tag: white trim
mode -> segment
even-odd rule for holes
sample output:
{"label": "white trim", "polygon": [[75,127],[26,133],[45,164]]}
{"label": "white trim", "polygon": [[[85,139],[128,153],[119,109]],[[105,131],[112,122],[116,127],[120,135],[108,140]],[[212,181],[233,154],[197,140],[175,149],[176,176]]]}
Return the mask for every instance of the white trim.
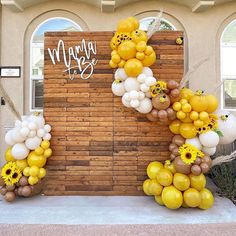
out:
{"label": "white trim", "polygon": [[[29,110],[30,112],[34,112],[38,111],[39,112],[43,112],[43,109],[33,109],[32,106],[33,105],[32,102],[33,97],[32,90],[32,85],[33,85],[32,81],[35,80],[43,80],[44,78],[44,76],[40,76],[40,78],[36,78],[36,77],[32,75],[32,49],[33,39],[35,35],[35,34],[39,29],[42,25],[49,21],[57,19],[62,19],[72,23],[73,24],[77,26],[79,31],[83,31],[80,25],[78,24],[74,21],[68,18],[64,17],[52,17],[43,21],[39,24],[37,26],[33,32],[31,36],[30,43],[30,51],[29,55],[30,63],[29,82],[30,83],[29,88],[30,92],[29,90]],[[44,47],[44,42],[43,45]]]}

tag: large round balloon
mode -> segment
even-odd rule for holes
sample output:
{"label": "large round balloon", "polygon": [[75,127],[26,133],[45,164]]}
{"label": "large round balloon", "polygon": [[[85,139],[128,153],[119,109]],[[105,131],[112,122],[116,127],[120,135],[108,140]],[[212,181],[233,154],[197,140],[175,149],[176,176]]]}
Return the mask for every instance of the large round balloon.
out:
{"label": "large round balloon", "polygon": [[128,92],[132,91],[133,90],[139,91],[140,89],[140,84],[137,80],[136,78],[130,77],[126,79],[124,83],[125,90]]}
{"label": "large round balloon", "polygon": [[25,143],[26,147],[31,150],[33,150],[40,146],[40,144],[42,140],[42,139],[36,136],[32,138],[28,138]]}
{"label": "large round balloon", "polygon": [[138,112],[139,111],[141,113],[145,114],[149,113],[152,109],[152,103],[150,99],[148,98],[144,98],[144,99],[140,101],[140,103],[139,107],[136,108]]}
{"label": "large round balloon", "polygon": [[11,151],[12,155],[15,159],[20,160],[24,159],[28,156],[29,152],[29,150],[24,143],[18,143],[14,145]]}
{"label": "large round balloon", "polygon": [[114,81],[112,84],[112,90],[113,94],[115,94],[117,96],[123,96],[125,92],[124,82],[120,82]]}

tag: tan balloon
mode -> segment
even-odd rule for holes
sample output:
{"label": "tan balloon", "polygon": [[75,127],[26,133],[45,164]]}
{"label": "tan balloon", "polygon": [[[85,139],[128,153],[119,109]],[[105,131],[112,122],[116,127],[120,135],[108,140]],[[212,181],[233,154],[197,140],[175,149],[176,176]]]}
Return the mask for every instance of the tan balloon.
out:
{"label": "tan balloon", "polygon": [[207,163],[210,168],[212,165],[212,159],[208,156],[205,155],[202,159],[203,164],[204,163]]}
{"label": "tan balloon", "polygon": [[191,165],[188,165],[184,163],[180,157],[179,155],[178,158],[177,156],[173,162],[174,166],[175,166],[176,172],[177,172],[185,174],[190,174],[191,172]]}
{"label": "tan balloon", "polygon": [[203,174],[207,173],[208,172],[210,168],[207,163],[201,163],[200,166]]}
{"label": "tan balloon", "polygon": [[152,101],[153,107],[157,109],[158,110],[163,110],[167,109],[170,105],[170,99],[168,95],[164,94],[158,94],[156,97],[152,98]]}
{"label": "tan balloon", "polygon": [[172,143],[174,143],[178,146],[180,146],[184,144],[185,143],[185,139],[180,135],[175,135],[172,139]]}
{"label": "tan balloon", "polygon": [[194,165],[191,167],[191,171],[193,175],[197,175],[197,176],[201,174],[202,171],[200,166],[198,165]]}
{"label": "tan balloon", "polygon": [[167,118],[167,112],[165,110],[162,110],[158,111],[158,118],[161,120],[166,120]]}
{"label": "tan balloon", "polygon": [[31,187],[29,186],[24,186],[22,189],[22,195],[25,197],[29,197],[31,195],[32,191]]}
{"label": "tan balloon", "polygon": [[177,156],[179,155],[179,148],[175,148],[172,150],[172,155],[173,153],[176,157]]}
{"label": "tan balloon", "polygon": [[202,161],[202,159],[201,158],[197,158],[194,162],[195,165],[200,165]]}
{"label": "tan balloon", "polygon": [[153,117],[152,113],[148,113],[146,116],[149,121],[154,122],[158,121],[158,118]]}
{"label": "tan balloon", "polygon": [[151,113],[153,117],[157,118],[158,116],[158,110],[154,109],[152,109]]}
{"label": "tan balloon", "polygon": [[178,148],[176,144],[172,143],[169,145],[169,151],[171,152],[176,148]]}
{"label": "tan balloon", "polygon": [[173,98],[177,98],[180,94],[180,90],[176,88],[176,89],[171,90],[170,94]]}
{"label": "tan balloon", "polygon": [[169,80],[167,83],[167,88],[171,90],[174,89],[176,89],[178,87],[178,83],[174,80]]}
{"label": "tan balloon", "polygon": [[16,196],[14,192],[7,192],[4,197],[4,199],[8,202],[13,202],[14,201]]}

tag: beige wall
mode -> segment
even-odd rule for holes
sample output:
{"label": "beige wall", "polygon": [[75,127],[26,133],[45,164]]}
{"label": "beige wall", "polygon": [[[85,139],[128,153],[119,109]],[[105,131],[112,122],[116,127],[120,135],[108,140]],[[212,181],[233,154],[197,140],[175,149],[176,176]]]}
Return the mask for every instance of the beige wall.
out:
{"label": "beige wall", "polygon": [[[164,16],[172,22],[179,29],[184,29],[187,37],[187,51],[186,60],[190,68],[200,60],[206,57],[210,57],[208,62],[206,63],[193,74],[190,83],[190,87],[200,89],[209,90],[220,81],[219,74],[219,38],[224,26],[236,17],[235,8],[236,10],[236,3],[230,3],[214,7],[206,12],[198,13],[192,13],[190,9],[181,5],[174,4],[163,1],[149,1],[147,0],[134,3],[117,8],[114,13],[101,13],[100,8],[82,3],[77,3],[70,1],[51,1],[30,7],[19,13],[13,12],[5,7],[2,7],[1,38],[0,37],[1,49],[1,65],[5,66],[18,65],[22,67],[22,78],[2,79],[2,83],[15,103],[17,107],[22,114],[28,112],[29,104],[29,44],[31,35],[38,24],[51,17],[58,16],[63,16],[73,20],[79,24],[85,30],[95,31],[106,30],[114,30],[119,19],[133,15],[137,15],[138,18],[156,15],[155,10],[164,9]],[[3,154],[4,144],[4,128],[13,126],[14,117],[6,106],[2,106],[0,114],[1,116],[1,154]]]}

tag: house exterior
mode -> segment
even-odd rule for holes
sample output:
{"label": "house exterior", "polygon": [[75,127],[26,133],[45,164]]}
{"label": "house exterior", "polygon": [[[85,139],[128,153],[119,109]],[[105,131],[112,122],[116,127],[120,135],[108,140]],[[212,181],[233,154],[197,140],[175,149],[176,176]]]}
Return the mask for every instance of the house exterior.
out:
{"label": "house exterior", "polygon": [[[26,114],[36,111],[43,111],[43,33],[49,31],[113,31],[119,19],[133,15],[139,19],[142,28],[146,29],[148,25],[161,9],[163,10],[162,27],[169,30],[180,30],[185,33],[185,70],[192,69],[201,61],[206,60],[191,76],[189,85],[192,89],[196,88],[215,93],[221,102],[221,107],[232,110],[236,109],[236,85],[235,81],[236,77],[236,2],[228,0],[202,1],[194,0],[143,1],[131,0],[75,0],[71,1],[61,0],[33,0],[29,1],[23,0],[1,0],[0,45],[0,66],[21,66],[21,78],[1,78],[1,83],[10,96],[16,107],[21,114]],[[7,130],[13,127],[15,118],[9,109],[7,105],[1,105],[0,118],[1,165],[4,161],[4,136]]]}

